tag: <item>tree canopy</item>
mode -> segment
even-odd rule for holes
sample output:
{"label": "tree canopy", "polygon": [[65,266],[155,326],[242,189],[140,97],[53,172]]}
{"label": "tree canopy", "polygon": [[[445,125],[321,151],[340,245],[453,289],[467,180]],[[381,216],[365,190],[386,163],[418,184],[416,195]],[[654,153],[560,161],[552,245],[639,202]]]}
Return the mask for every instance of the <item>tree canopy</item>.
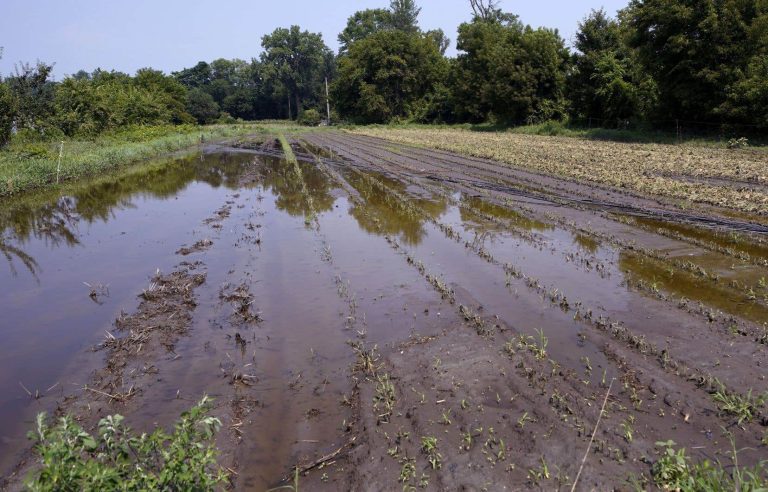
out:
{"label": "tree canopy", "polygon": [[325,114],[325,78],[332,86],[331,106],[344,119],[361,123],[406,120],[425,122],[486,122],[517,124],[556,119],[616,126],[634,122],[650,126],[669,126],[672,120],[699,122],[713,128],[768,129],[768,0],[632,0],[614,19],[603,10],[594,10],[580,21],[570,50],[556,30],[525,25],[514,13],[502,10],[499,0],[466,0],[471,19],[457,27],[457,56],[446,57],[450,42],[443,29],[421,30],[417,0],[390,0],[389,4],[352,13],[338,38],[339,54],[332,53],[320,35],[297,27],[279,28],[261,38],[261,51],[248,60],[221,58],[197,63],[170,75],[147,67],[132,75],[107,70],[80,71],[59,81],[52,79],[53,63],[17,63],[15,72],[0,80],[0,146],[7,144],[15,133],[51,138],[63,135],[92,135],[130,125],[174,124],[273,118],[300,118],[305,109],[313,111],[300,121],[315,124],[318,114]]}

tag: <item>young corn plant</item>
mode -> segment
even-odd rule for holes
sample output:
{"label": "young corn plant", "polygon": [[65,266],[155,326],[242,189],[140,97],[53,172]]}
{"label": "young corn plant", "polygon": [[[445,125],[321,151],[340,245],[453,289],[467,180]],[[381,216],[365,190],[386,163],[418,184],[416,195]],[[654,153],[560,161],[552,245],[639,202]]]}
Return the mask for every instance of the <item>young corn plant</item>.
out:
{"label": "young corn plant", "polygon": [[433,470],[441,469],[442,456],[438,451],[438,442],[436,437],[430,436],[425,436],[421,438],[421,450],[427,457],[427,459]]}

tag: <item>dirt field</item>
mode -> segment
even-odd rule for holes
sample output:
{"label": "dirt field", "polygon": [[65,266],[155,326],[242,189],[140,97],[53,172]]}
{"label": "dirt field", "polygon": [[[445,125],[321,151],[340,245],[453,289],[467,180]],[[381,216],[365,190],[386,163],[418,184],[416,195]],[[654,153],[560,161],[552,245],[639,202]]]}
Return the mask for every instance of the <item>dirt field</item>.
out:
{"label": "dirt field", "polygon": [[475,132],[463,130],[368,128],[356,130],[358,134],[384,138],[401,143],[451,151],[467,155],[492,159],[520,168],[646,193],[670,197],[686,202],[707,203],[739,210],[764,214],[768,211],[768,155],[764,149],[746,149],[732,150],[707,147],[617,143],[562,137],[539,136],[491,132]]}
{"label": "dirt field", "polygon": [[[652,467],[662,451],[656,442],[672,440],[696,461],[708,459],[730,466],[735,445],[740,466],[753,466],[768,455],[768,410],[765,405],[768,332],[768,227],[748,210],[765,211],[765,201],[720,209],[719,198],[681,202],[676,194],[642,195],[645,184],[614,187],[587,167],[569,169],[562,152],[579,162],[589,162],[593,144],[576,141],[571,149],[550,153],[562,140],[535,140],[525,165],[519,166],[347,132],[320,131],[288,136],[298,161],[285,160],[277,140],[237,142],[210,148],[168,172],[91,186],[68,202],[33,212],[29,224],[46,223],[41,217],[64,216],[77,223],[99,208],[107,236],[130,242],[132,224],[141,219],[145,267],[111,282],[110,295],[94,314],[97,326],[86,337],[95,351],[72,350],[71,360],[48,372],[65,381],[41,397],[10,401],[2,417],[13,424],[0,441],[5,486],[14,489],[34,461],[21,436],[25,420],[39,410],[75,413],[87,427],[107,413],[121,412],[139,430],[167,424],[204,393],[214,396],[224,427],[217,441],[234,489],[263,490],[289,482],[298,466],[301,490],[570,490],[578,475],[577,491],[651,487]],[[751,192],[732,184],[742,176],[671,169],[741,200],[764,196],[765,158],[757,155],[749,166]],[[27,254],[10,261],[47,264],[17,215],[4,234],[4,244]],[[611,144],[603,157],[628,170],[627,161],[658,148]],[[92,242],[73,226],[68,228],[91,259],[103,242],[97,229]],[[132,219],[132,206],[138,212],[162,210],[162,216]],[[465,145],[449,135],[440,147]],[[415,140],[411,133],[394,133],[396,141]],[[500,142],[493,152],[515,155]],[[14,372],[0,384],[15,385]],[[8,287],[24,281],[9,276]],[[51,282],[42,271],[37,282]]]}

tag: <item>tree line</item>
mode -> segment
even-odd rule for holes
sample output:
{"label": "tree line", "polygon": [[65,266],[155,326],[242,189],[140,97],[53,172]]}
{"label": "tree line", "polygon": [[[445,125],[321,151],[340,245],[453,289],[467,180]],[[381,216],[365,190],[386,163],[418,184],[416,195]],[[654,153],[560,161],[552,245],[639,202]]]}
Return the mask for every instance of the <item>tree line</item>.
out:
{"label": "tree line", "polygon": [[317,125],[326,108],[326,81],[330,84],[331,120],[359,123],[387,123],[395,121],[434,123],[489,122],[507,126],[552,120],[591,121],[616,128],[631,122],[655,127],[676,119],[714,123],[718,126],[746,125],[759,130],[768,129],[768,0],[632,0],[614,19],[603,10],[593,10],[579,24],[571,50],[556,29],[526,26],[516,14],[503,11],[496,0],[469,0],[472,18],[457,28],[457,57],[447,57],[448,38],[442,30],[424,31],[418,24],[420,9],[413,0],[392,0],[389,7],[354,12],[338,37],[340,49],[334,54],[320,35],[295,26],[277,29],[261,39],[262,55],[249,61],[218,59],[168,74],[148,68],[131,75],[113,71],[78,72],[58,82],[51,81],[52,64],[19,64],[14,74],[0,80],[0,146],[15,132],[52,136],[94,135],[129,125],[200,123],[219,121],[290,118]]}

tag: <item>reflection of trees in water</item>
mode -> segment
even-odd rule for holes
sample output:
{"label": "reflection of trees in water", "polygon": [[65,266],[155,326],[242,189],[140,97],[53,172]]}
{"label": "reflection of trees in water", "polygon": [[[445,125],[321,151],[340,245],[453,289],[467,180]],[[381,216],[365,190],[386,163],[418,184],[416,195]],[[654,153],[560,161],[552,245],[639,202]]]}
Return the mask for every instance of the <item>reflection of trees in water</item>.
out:
{"label": "reflection of trees in water", "polygon": [[92,223],[99,220],[106,222],[113,218],[116,211],[135,207],[133,200],[141,196],[162,199],[173,197],[194,181],[204,182],[215,188],[223,186],[234,189],[239,186],[239,179],[248,162],[253,161],[253,156],[244,154],[213,154],[185,158],[165,159],[113,176],[102,177],[69,189],[63,198],[57,190],[46,194],[36,194],[12,203],[0,210],[0,251],[9,263],[11,270],[15,276],[14,259],[21,261],[32,274],[36,275],[38,267],[34,258],[24,252],[23,245],[33,238],[54,247],[73,247],[80,243],[77,227],[80,222]]}
{"label": "reflection of trees in water", "polygon": [[314,210],[318,214],[332,209],[335,199],[331,194],[331,182],[316,166],[305,164],[300,164],[302,175],[298,176],[293,167],[282,160],[274,158],[264,158],[264,164],[258,168],[264,188],[272,191],[276,196],[276,207],[280,210],[284,211],[293,216],[309,217],[311,213],[309,202],[303,193],[302,182],[306,185],[307,192],[311,197]]}
{"label": "reflection of trees in water", "polygon": [[[358,192],[365,201],[364,205],[354,205],[351,210],[351,214],[356,220],[362,229],[369,233],[384,234],[399,234],[407,245],[417,245],[422,241],[425,233],[423,216],[403,206],[395,196],[380,189],[358,175],[354,173],[347,173],[345,178]],[[431,217],[437,218],[447,210],[447,202],[442,199],[435,200],[413,199],[412,204]],[[384,183],[387,187],[407,197],[406,183],[379,175],[375,175],[376,180]]]}
{"label": "reflection of trees in water", "polygon": [[544,231],[554,229],[550,225],[528,217],[508,207],[503,206],[488,202],[479,197],[462,194],[461,201],[468,205],[470,210],[460,206],[460,217],[466,229],[483,231],[487,227],[485,219],[470,211],[473,209],[494,217],[506,220],[511,224],[526,230]]}
{"label": "reflection of trees in water", "polygon": [[37,277],[38,265],[35,259],[19,248],[8,243],[6,236],[0,236],[0,252],[7,260],[13,276],[17,276],[17,272],[14,263],[15,260],[19,260],[35,278]]}

